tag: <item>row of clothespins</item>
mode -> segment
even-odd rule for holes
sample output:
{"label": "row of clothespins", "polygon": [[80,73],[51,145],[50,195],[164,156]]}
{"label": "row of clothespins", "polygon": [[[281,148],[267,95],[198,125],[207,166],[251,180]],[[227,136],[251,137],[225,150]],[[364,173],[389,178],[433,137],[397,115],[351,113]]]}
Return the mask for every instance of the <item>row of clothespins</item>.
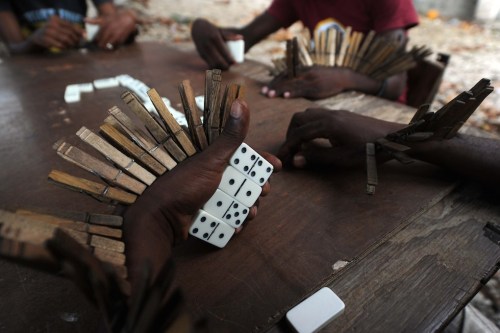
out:
{"label": "row of clothespins", "polygon": [[185,130],[176,120],[155,89],[149,89],[148,95],[157,113],[149,112],[139,98],[131,92],[125,91],[121,97],[135,116],[131,117],[115,106],[108,110],[109,115],[100,127],[101,135],[83,126],[76,134],[79,138],[104,156],[107,161],[98,158],[78,147],[64,141],[57,142],[54,147],[62,158],[99,177],[104,183],[75,176],[59,170],[52,170],[49,175],[49,179],[65,186],[88,194],[100,200],[129,204],[133,203],[156,178],[174,167],[185,159],[206,148],[222,131],[233,101],[243,96],[243,88],[236,83],[222,87],[220,70],[211,70],[206,72],[205,105],[202,118],[190,83],[187,79],[178,86],[188,126]]}
{"label": "row of clothespins", "polygon": [[352,31],[352,27],[348,27],[342,32],[333,28],[316,33],[312,41],[307,29],[298,36],[287,42],[285,58],[273,60],[275,66],[274,75],[286,71],[289,77],[295,77],[300,67],[309,67],[316,65],[348,68],[377,80],[382,80],[401,72],[413,68],[417,62],[432,54],[431,50],[424,46],[418,47],[413,47],[410,51],[406,51],[406,44],[399,41],[392,40],[376,35],[374,31],[370,31],[366,36],[362,32]]}

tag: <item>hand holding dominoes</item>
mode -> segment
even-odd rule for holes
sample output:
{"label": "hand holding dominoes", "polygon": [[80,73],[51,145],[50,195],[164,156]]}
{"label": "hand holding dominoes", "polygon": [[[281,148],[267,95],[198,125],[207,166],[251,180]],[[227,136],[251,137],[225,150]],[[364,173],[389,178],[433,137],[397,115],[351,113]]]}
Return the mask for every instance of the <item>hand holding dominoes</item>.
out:
{"label": "hand holding dominoes", "polygon": [[[226,230],[227,241],[235,232],[235,228],[241,226],[245,219],[252,219],[258,210],[254,203],[257,198],[266,194],[271,190],[267,179],[271,174],[266,167],[272,167],[275,172],[281,170],[281,162],[274,155],[264,154],[265,159],[259,155],[254,157],[241,151],[243,141],[247,133],[249,124],[249,111],[244,101],[236,100],[233,104],[223,132],[213,143],[204,150],[184,161],[177,167],[158,178],[137,200],[127,211],[125,217],[124,236],[127,243],[127,258],[132,263],[139,263],[148,257],[147,253],[155,253],[155,260],[162,262],[167,259],[171,251],[169,244],[173,241],[187,238],[190,227],[205,217],[205,221],[215,222],[217,226],[208,230],[219,239],[219,230]],[[249,175],[258,181],[255,182],[233,167],[230,163],[243,170],[249,165]],[[202,240],[205,232],[199,228]],[[226,179],[227,187],[221,186]],[[240,155],[239,162],[234,161]],[[191,234],[195,234],[193,228],[191,228]],[[211,243],[217,246],[221,243]],[[204,213],[200,208],[209,212]],[[144,239],[151,240],[144,243]],[[262,170],[263,175],[258,177]],[[166,239],[171,242],[161,241]]]}

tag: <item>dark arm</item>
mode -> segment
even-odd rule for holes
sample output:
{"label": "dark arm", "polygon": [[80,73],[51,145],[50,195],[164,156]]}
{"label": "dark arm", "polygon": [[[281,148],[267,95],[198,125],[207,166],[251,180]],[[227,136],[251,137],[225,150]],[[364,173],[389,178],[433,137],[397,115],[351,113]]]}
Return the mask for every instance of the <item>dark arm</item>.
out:
{"label": "dark arm", "polygon": [[[324,109],[310,109],[303,112],[295,114],[288,129],[286,141],[282,146],[278,155],[283,161],[296,167],[305,167],[309,165],[328,165],[336,167],[349,167],[356,166],[361,167],[365,165],[365,144],[376,140],[405,127],[405,125],[376,119],[364,116],[347,111],[335,111]],[[413,158],[437,165],[469,179],[477,181],[489,186],[500,187],[500,141],[496,140],[460,134],[448,140],[433,140],[415,143],[404,142],[412,149],[407,152]],[[316,144],[315,139],[327,139],[331,143],[328,147]],[[388,155],[382,154],[377,154],[377,161],[382,162],[388,160]]]}

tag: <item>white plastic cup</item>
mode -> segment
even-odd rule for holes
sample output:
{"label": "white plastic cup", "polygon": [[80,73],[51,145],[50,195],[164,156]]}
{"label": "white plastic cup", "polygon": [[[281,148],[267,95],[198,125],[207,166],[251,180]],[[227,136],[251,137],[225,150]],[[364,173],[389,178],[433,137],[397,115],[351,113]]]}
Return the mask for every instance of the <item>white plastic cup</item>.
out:
{"label": "white plastic cup", "polygon": [[244,61],[244,55],[245,47],[243,38],[238,40],[234,40],[226,41],[226,44],[230,52],[230,53],[236,62],[237,63],[243,63]]}

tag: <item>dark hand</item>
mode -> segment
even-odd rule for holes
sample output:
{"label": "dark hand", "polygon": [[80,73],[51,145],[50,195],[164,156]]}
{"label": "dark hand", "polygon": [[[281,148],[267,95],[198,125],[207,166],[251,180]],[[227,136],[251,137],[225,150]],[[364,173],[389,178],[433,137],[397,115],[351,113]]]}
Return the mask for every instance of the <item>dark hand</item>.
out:
{"label": "dark hand", "polygon": [[78,45],[83,35],[83,30],[78,26],[67,21],[65,21],[56,16],[52,16],[43,27],[40,28],[31,35],[30,39],[34,44],[46,49],[53,48],[66,49]]}
{"label": "dark hand", "polygon": [[228,40],[241,39],[242,36],[234,34],[222,29],[220,29],[206,20],[202,19],[198,19],[193,23],[191,32],[193,40],[200,56],[204,59],[210,68],[228,69],[235,61],[231,55],[225,43]]}
{"label": "dark hand", "polygon": [[109,50],[113,50],[118,46],[124,44],[131,35],[136,32],[136,26],[137,20],[135,14],[129,10],[119,10],[112,14],[100,16],[95,18],[89,18],[85,20],[87,23],[96,24],[100,26],[99,30],[94,39],[95,43],[101,48]]}
{"label": "dark hand", "polygon": [[[285,163],[291,164],[297,167],[304,167],[308,165],[329,165],[339,167],[348,167],[362,164],[365,160],[365,143],[371,142],[403,127],[404,125],[384,121],[364,116],[347,111],[336,111],[324,109],[309,109],[304,112],[294,114],[288,129],[286,140],[280,149],[278,156]],[[326,143],[319,139],[326,139]]]}
{"label": "dark hand", "polygon": [[262,93],[268,97],[281,97],[290,98],[303,97],[311,99],[320,99],[332,96],[341,92],[347,89],[349,85],[349,69],[316,66],[301,69],[295,78],[289,79],[285,72],[275,78],[266,86],[262,87]]}
{"label": "dark hand", "polygon": [[[249,112],[245,103],[238,100],[233,105],[224,131],[218,139],[204,151],[181,163],[171,171],[158,178],[138,199],[126,212],[125,219],[124,237],[127,251],[127,265],[133,281],[140,272],[141,265],[146,259],[151,261],[156,272],[170,255],[172,244],[186,238],[193,217],[206,201],[215,193],[230,157],[243,141],[247,133],[249,124]],[[281,169],[281,162],[274,156],[267,154],[263,155],[274,167],[276,172]],[[257,206],[250,208],[249,218],[253,218],[257,212]],[[266,195],[270,190],[270,186],[267,182],[263,187],[262,195]]]}

